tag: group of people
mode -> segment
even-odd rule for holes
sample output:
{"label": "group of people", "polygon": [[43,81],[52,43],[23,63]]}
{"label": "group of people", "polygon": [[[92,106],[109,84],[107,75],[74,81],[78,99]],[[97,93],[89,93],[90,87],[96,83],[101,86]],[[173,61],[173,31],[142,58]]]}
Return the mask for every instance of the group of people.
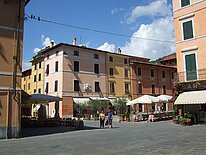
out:
{"label": "group of people", "polygon": [[113,112],[111,109],[111,108],[109,108],[109,111],[108,111],[106,116],[103,110],[102,111],[99,116],[100,117],[99,121],[100,119],[100,128],[104,128],[106,124],[107,127],[107,124],[110,128],[114,127],[112,126]]}

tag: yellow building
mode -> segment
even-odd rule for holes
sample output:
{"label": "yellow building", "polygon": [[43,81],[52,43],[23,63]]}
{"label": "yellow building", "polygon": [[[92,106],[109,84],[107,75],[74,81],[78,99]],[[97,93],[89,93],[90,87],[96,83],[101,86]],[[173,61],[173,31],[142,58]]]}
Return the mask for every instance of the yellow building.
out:
{"label": "yellow building", "polygon": [[31,82],[30,86],[31,94],[39,93],[40,94],[44,94],[44,72],[45,74],[44,65],[44,58],[42,54],[41,55],[41,51],[39,52],[38,52],[36,56],[35,55],[31,61],[32,65],[31,76]]}
{"label": "yellow building", "polygon": [[131,90],[130,91],[131,86],[130,75],[129,58],[130,57],[119,53],[107,53],[107,66],[108,84],[108,96],[110,97],[114,96],[115,97],[123,97],[130,98],[130,94]]}
{"label": "yellow building", "polygon": [[21,82],[22,80],[21,85],[22,90],[23,90],[30,95],[31,93],[32,95],[31,84],[31,71],[33,70],[29,69],[23,72],[22,73],[22,79]]}

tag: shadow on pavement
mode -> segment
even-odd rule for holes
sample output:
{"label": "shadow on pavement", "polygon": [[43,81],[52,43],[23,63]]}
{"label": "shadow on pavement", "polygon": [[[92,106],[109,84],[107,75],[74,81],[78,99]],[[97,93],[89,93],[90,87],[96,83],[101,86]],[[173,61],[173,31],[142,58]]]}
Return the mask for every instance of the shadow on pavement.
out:
{"label": "shadow on pavement", "polygon": [[[31,128],[26,128],[22,127],[21,130],[21,138],[28,137],[37,136],[46,135],[60,133],[64,133],[69,132],[80,131],[74,128],[76,127],[64,126],[59,126],[57,127],[47,127]],[[84,129],[82,130],[90,130],[99,129],[101,128],[94,127],[84,126]]]}

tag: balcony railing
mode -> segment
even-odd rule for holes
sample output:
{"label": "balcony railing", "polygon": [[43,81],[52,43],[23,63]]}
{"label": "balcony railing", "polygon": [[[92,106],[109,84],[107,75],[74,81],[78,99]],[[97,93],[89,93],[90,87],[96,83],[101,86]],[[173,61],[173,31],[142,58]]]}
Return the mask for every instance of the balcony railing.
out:
{"label": "balcony railing", "polygon": [[200,70],[188,71],[182,72],[178,72],[177,77],[177,82],[186,82],[193,81],[202,80],[206,80],[206,69],[198,69]]}

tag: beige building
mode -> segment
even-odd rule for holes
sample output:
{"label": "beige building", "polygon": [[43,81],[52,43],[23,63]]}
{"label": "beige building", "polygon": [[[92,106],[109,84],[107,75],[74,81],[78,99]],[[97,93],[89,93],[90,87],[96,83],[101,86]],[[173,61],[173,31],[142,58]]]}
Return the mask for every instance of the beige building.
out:
{"label": "beige building", "polygon": [[[180,105],[181,109],[180,112],[181,116],[184,112],[189,112],[199,117],[195,117],[200,121],[200,116],[205,116],[204,112],[206,108],[205,103],[205,99],[204,102],[199,100],[199,96],[197,91],[206,90],[206,62],[205,64],[206,56],[206,13],[206,0],[173,0],[174,22],[175,31],[176,39],[176,53],[177,59],[178,81],[176,87],[179,92],[183,92],[181,96],[185,97],[180,101],[178,97],[175,104]],[[187,102],[187,95],[183,96],[185,95],[184,91],[192,91],[191,93],[198,103],[194,103],[191,101]]]}
{"label": "beige building", "polygon": [[[45,66],[45,93],[54,96],[58,96],[64,100],[65,97],[82,98],[88,97],[92,97],[100,99],[104,98],[107,94],[106,93],[106,68],[105,64],[106,60],[106,53],[102,51],[80,46],[66,44],[60,43],[55,46],[48,49],[43,52],[44,56]],[[63,101],[59,101],[59,113],[60,117],[65,117],[73,115],[72,111],[63,110],[66,105],[71,104],[73,107],[73,103],[67,103]],[[54,108],[56,106],[49,104],[50,108],[49,109],[49,116],[54,116],[56,111]]]}
{"label": "beige building", "polygon": [[24,20],[22,20],[24,17],[24,8],[28,1],[26,0],[14,0],[10,1],[0,0],[0,8],[1,12],[0,17],[0,72],[0,138],[8,138],[19,137],[20,129],[21,129],[20,124],[20,118],[21,96],[21,89],[22,63],[22,48],[23,40]]}

